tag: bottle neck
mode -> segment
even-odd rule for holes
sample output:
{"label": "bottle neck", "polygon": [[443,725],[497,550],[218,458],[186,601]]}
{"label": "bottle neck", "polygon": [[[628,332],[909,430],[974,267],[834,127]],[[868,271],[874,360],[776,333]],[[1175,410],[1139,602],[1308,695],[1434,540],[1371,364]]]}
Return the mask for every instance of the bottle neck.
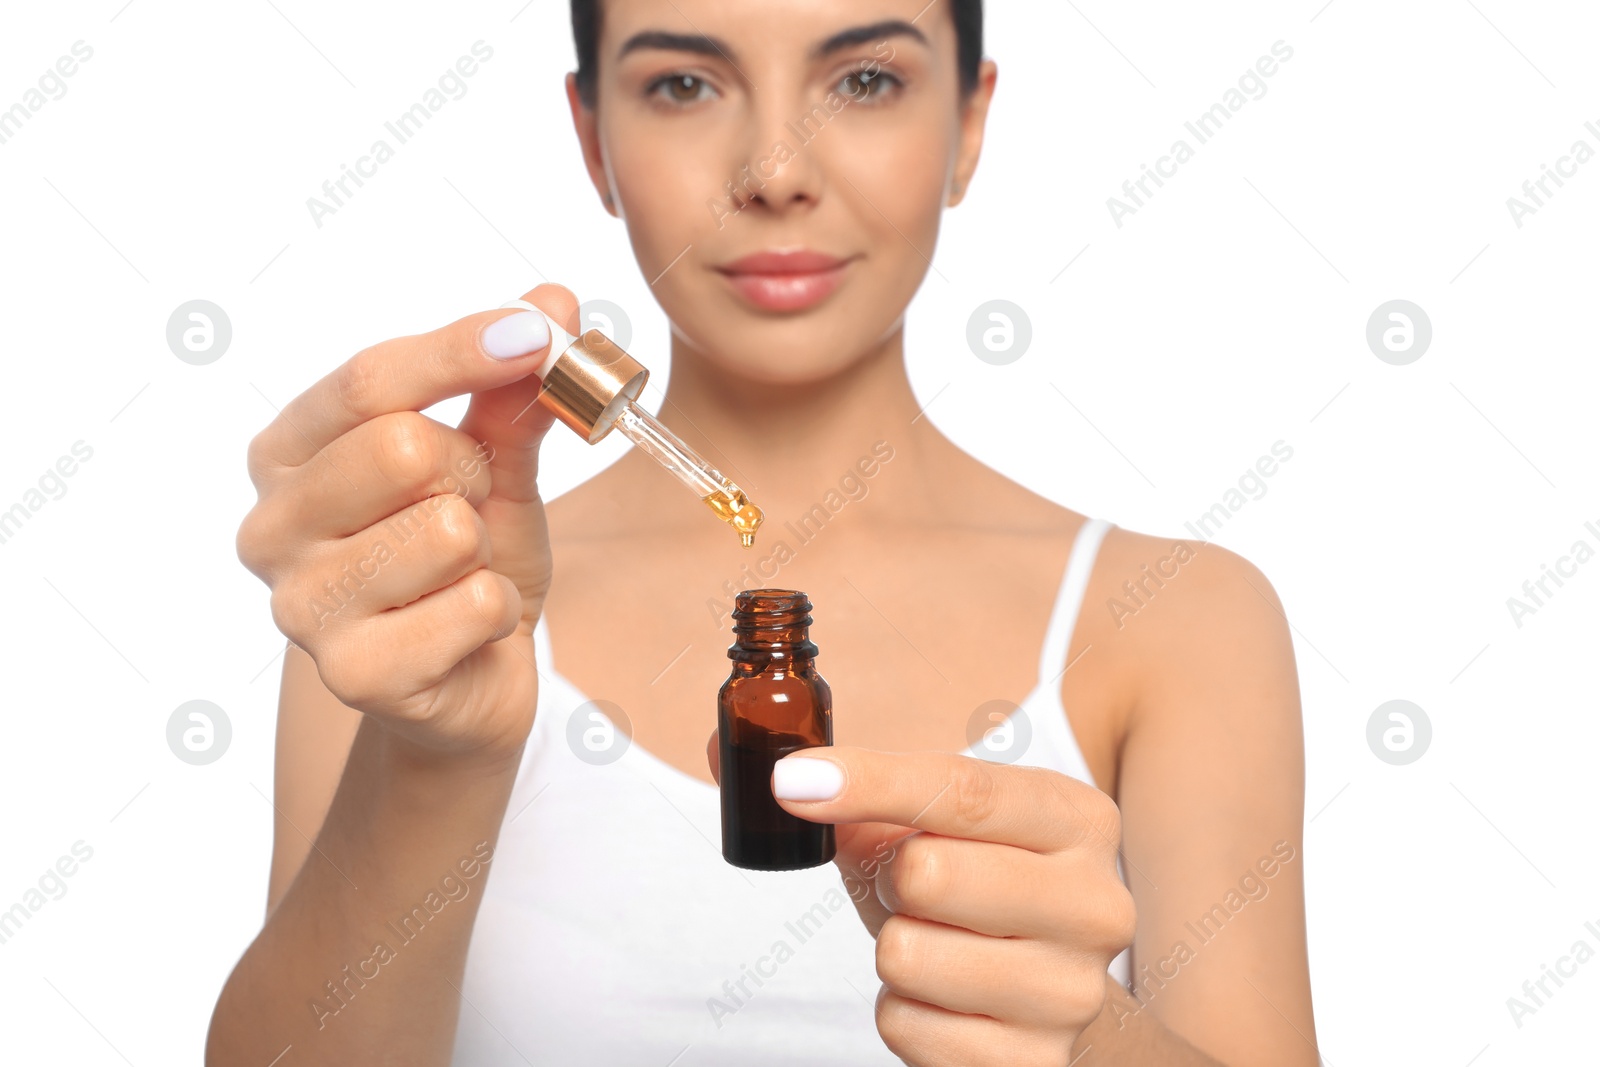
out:
{"label": "bottle neck", "polygon": [[737,661],[762,664],[789,670],[799,670],[810,665],[819,650],[809,637],[811,603],[804,593],[792,590],[758,589],[741,591],[737,594],[732,614],[734,621],[734,641],[728,651],[729,657]]}

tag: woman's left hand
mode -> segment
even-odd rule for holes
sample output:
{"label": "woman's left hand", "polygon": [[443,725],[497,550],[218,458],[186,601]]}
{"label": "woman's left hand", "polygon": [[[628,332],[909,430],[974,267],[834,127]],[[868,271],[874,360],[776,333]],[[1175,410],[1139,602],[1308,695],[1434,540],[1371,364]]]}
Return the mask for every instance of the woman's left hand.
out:
{"label": "woman's left hand", "polygon": [[1078,1038],[1106,1005],[1109,962],[1133,940],[1136,912],[1132,897],[1119,876],[1120,813],[1114,801],[1091,785],[1054,771],[938,752],[893,753],[848,746],[823,746],[786,756],[774,768],[774,791],[784,809],[805,819],[836,824],[837,864],[864,924],[876,939],[876,967],[883,984],[876,1003],[878,1029],[889,1049],[909,1064],[1064,1065],[1073,1059]]}

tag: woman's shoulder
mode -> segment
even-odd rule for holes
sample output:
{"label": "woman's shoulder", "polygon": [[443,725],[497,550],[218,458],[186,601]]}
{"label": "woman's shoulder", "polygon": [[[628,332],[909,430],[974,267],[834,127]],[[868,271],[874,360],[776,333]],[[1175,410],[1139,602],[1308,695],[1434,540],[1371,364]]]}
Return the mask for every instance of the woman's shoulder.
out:
{"label": "woman's shoulder", "polygon": [[[1117,588],[1125,581],[1137,582],[1149,572],[1179,574],[1195,579],[1187,584],[1189,595],[1181,598],[1190,608],[1222,607],[1227,596],[1248,588],[1258,589],[1274,605],[1277,599],[1263,573],[1247,558],[1214,542],[1139,531],[1119,524],[1116,515],[1074,510],[971,458],[965,477],[971,480],[959,490],[962,498],[983,506],[964,510],[968,515],[980,511],[999,517],[1011,534],[1073,537],[1087,521],[1098,518],[1110,525],[1098,551],[1095,570],[1115,574]],[[1163,586],[1147,580],[1147,586],[1157,590]],[[1128,595],[1129,607],[1141,607]]]}
{"label": "woman's shoulder", "polygon": [[1080,627],[1091,640],[1100,638],[1111,655],[1137,677],[1148,678],[1152,664],[1177,665],[1204,658],[1215,660],[1222,650],[1285,641],[1289,631],[1282,602],[1266,574],[1247,557],[1215,542],[1141,531],[1123,526],[1106,516],[1111,525],[1101,543],[1080,613]]}
{"label": "woman's shoulder", "polygon": [[967,455],[950,470],[951,511],[953,522],[986,524],[999,539],[1069,542],[1090,520],[1101,519],[1109,526],[1098,547],[1082,610],[1084,614],[1098,612],[1115,634],[1127,630],[1135,615],[1145,622],[1142,635],[1151,646],[1144,652],[1159,651],[1162,642],[1186,639],[1188,628],[1202,623],[1227,629],[1256,617],[1255,606],[1262,606],[1281,619],[1283,607],[1266,575],[1248,558],[1212,541],[1142,531],[1122,525],[1115,515],[1076,509],[1060,503]]}
{"label": "woman's shoulder", "polygon": [[1232,662],[1233,650],[1251,649],[1281,662],[1289,650],[1289,626],[1278,594],[1263,571],[1245,556],[1213,541],[1144,531],[1120,524],[1116,516],[1093,509],[1078,510],[1055,501],[974,460],[953,481],[981,507],[972,509],[1000,517],[1000,537],[1067,544],[1091,521],[1100,519],[1109,525],[1096,550],[1074,630],[1072,656],[1097,643],[1095,673],[1132,705],[1157,680],[1188,670],[1187,664]]}
{"label": "woman's shoulder", "polygon": [[1245,557],[1216,543],[1148,533],[1113,524],[1102,539],[1079,609],[1060,696],[1098,786],[1120,800],[1118,791],[1130,739],[1137,735],[1199,754],[1213,735],[1231,737],[1287,722],[1286,716],[1298,716],[1297,687],[1289,627],[1277,594],[1261,570]]}
{"label": "woman's shoulder", "polygon": [[1106,533],[1080,616],[1086,641],[1094,641],[1115,678],[1128,713],[1156,717],[1189,715],[1208,706],[1198,693],[1242,695],[1244,687],[1266,687],[1283,696],[1297,691],[1291,627],[1281,599],[1265,573],[1248,557],[1214,542],[1139,532],[1118,526]]}
{"label": "woman's shoulder", "polygon": [[1281,615],[1282,605],[1265,573],[1250,559],[1215,542],[1139,531],[1116,525],[1114,518],[1100,551],[1100,570],[1104,571],[1108,617],[1125,625],[1128,620],[1161,603],[1173,621],[1205,615],[1228,614],[1244,599],[1259,599]]}

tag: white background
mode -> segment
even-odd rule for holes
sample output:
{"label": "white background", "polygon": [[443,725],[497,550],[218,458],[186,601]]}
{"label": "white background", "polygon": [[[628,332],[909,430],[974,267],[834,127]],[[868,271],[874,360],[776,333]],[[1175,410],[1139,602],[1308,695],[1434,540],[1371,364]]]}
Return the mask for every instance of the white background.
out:
{"label": "white background", "polygon": [[[1519,228],[1505,202],[1600,124],[1599,19],[1591,5],[1472,0],[1130,5],[1010,0],[989,11],[986,48],[1002,72],[982,163],[967,201],[950,214],[907,330],[912,377],[930,418],[987,463],[1062,503],[1137,530],[1178,536],[1280,438],[1295,453],[1216,538],[1266,570],[1294,625],[1308,735],[1306,871],[1317,1030],[1328,1063],[1489,1065],[1592,1061],[1600,959],[1587,964],[1518,1028],[1505,1003],[1581,938],[1600,950],[1600,866],[1594,847],[1598,559],[1516,626],[1505,602],[1581,538],[1597,549],[1594,307],[1600,160],[1589,162]],[[94,854],[0,951],[6,1060],[92,1065],[197,1063],[215,993],[262,920],[269,848],[272,744],[281,639],[267,612],[267,589],[236,561],[233,535],[255,496],[244,471],[244,446],[288,399],[361,347],[499,305],[547,277],[629,309],[635,354],[666,383],[666,328],[616,221],[603,214],[581,168],[560,82],[574,60],[565,3],[351,4],[113,1],[13,8],[0,35],[0,108],[16,103],[80,39],[94,54],[0,151],[6,402],[0,512],[16,503],[81,439],[94,454],[0,549],[9,693],[0,910],[13,905],[80,839]],[[455,99],[319,229],[305,204],[481,38],[495,51]],[[1295,51],[1252,101],[1134,216],[1115,226],[1105,203],[1281,39]],[[1032,348],[1003,368],[975,359],[963,340],[968,314],[993,297],[1015,301],[1032,319]],[[1364,336],[1373,309],[1398,297],[1426,309],[1434,340],[1420,360],[1400,367],[1376,359]],[[232,321],[232,346],[210,366],[182,363],[166,345],[167,317],[191,299],[215,301]],[[1392,767],[1367,747],[1367,718],[1394,697],[1417,702],[1432,721],[1432,745],[1416,763]],[[167,718],[191,698],[225,708],[234,734],[223,759],[190,767],[167,749]],[[545,443],[547,497],[617,458],[620,434],[593,450],[558,430]],[[1038,405],[1020,415],[1001,406],[1022,380]]]}

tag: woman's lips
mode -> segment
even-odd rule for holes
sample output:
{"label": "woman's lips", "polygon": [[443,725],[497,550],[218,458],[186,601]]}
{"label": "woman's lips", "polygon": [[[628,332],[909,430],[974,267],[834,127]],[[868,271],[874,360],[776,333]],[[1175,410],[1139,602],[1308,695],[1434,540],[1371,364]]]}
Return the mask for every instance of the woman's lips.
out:
{"label": "woman's lips", "polygon": [[718,269],[734,289],[749,302],[766,310],[789,311],[807,308],[821,301],[837,288],[851,260],[843,260],[828,268],[785,271],[745,271],[722,268]]}

